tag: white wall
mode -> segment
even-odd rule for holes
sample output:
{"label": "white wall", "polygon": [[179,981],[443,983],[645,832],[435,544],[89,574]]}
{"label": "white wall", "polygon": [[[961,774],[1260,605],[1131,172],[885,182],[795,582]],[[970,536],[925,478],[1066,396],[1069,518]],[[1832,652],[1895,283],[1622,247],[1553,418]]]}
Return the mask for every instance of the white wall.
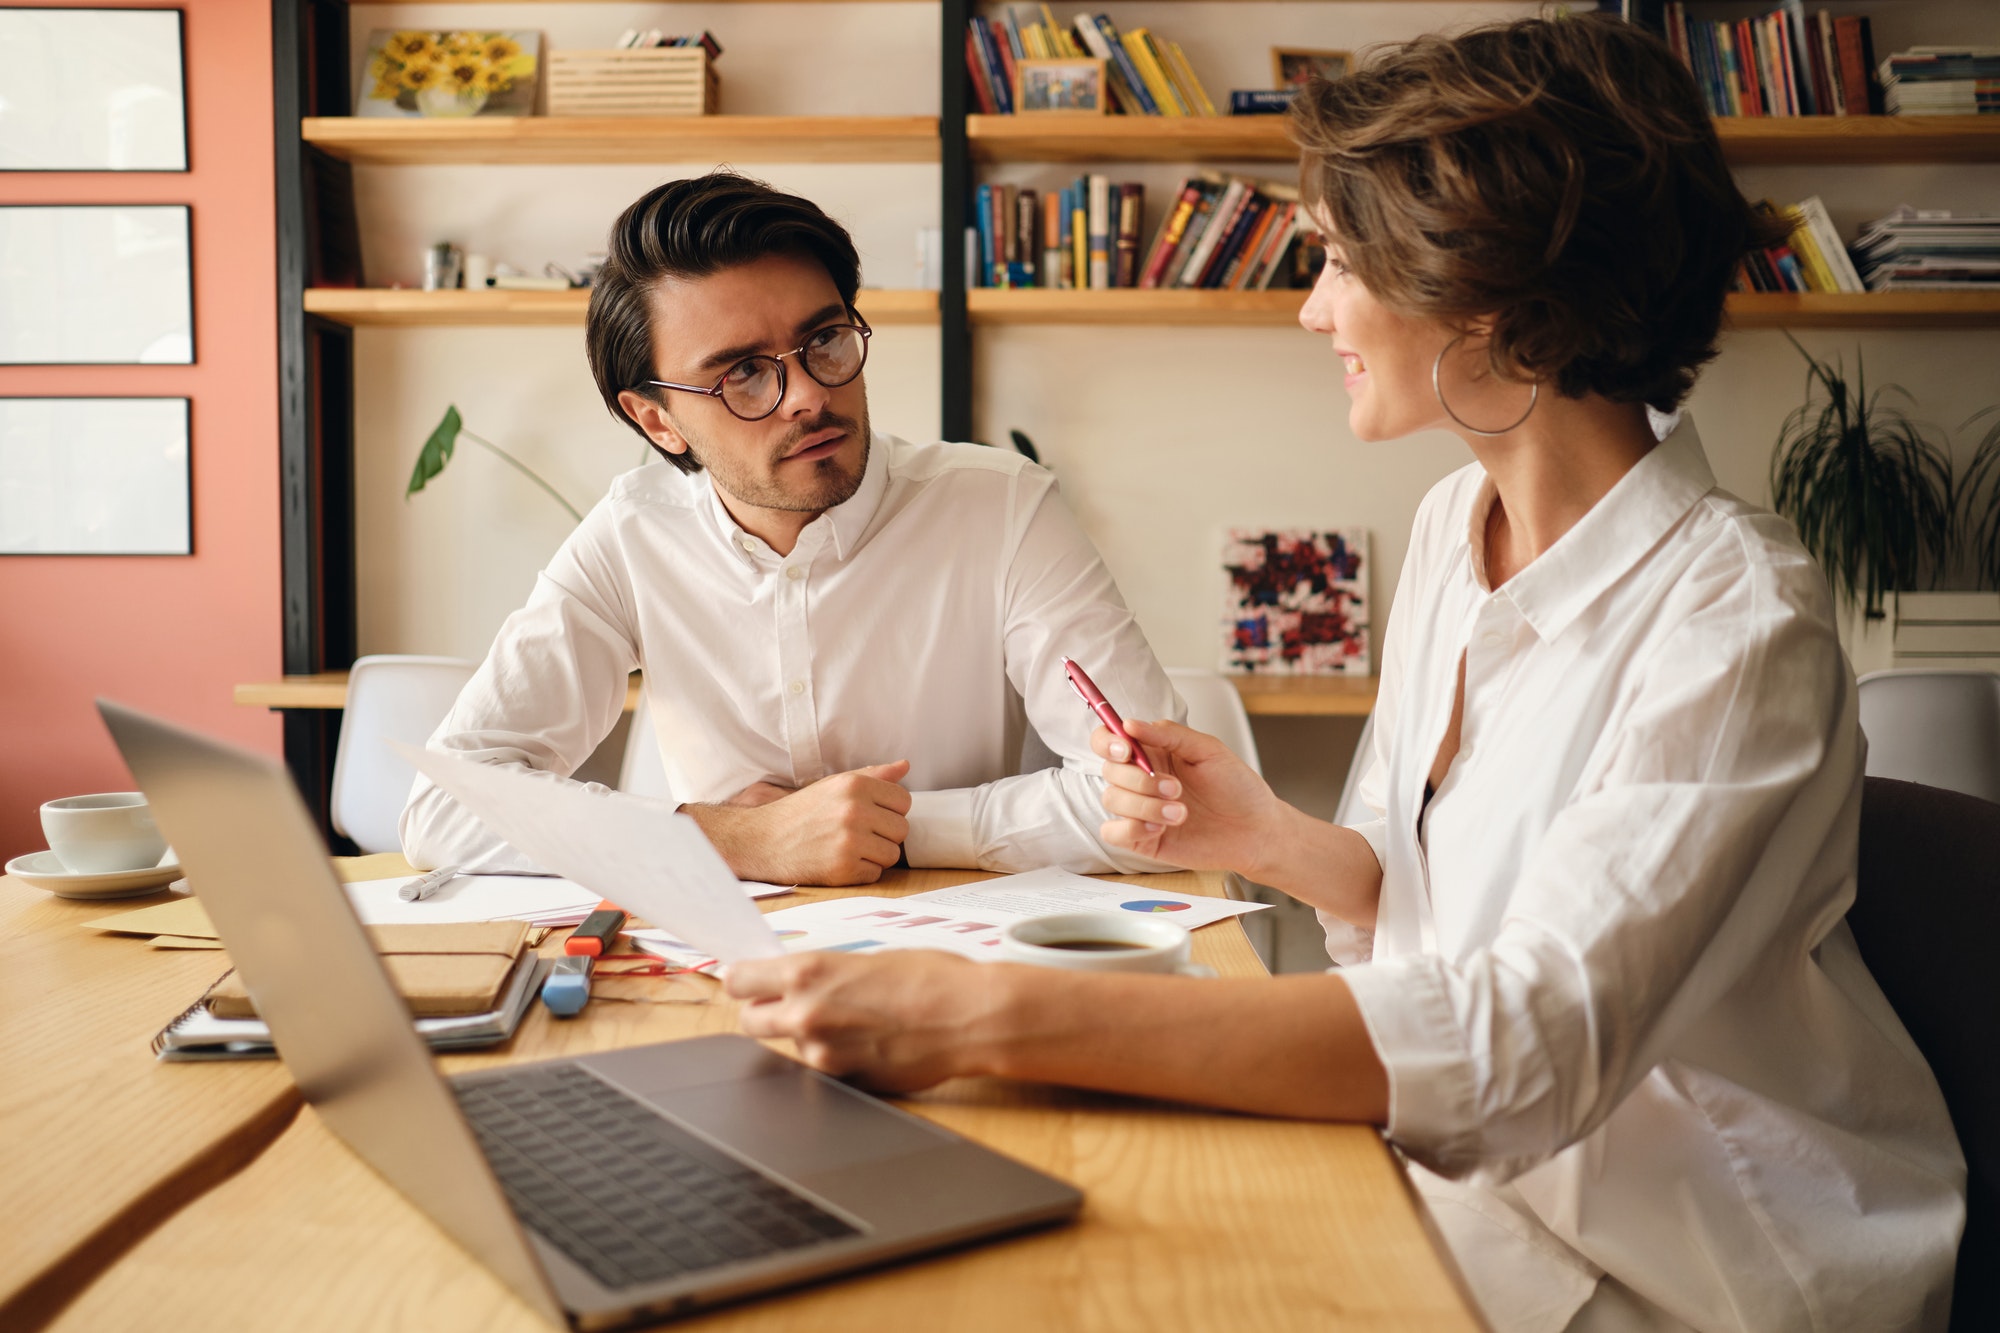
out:
{"label": "white wall", "polygon": [[[1166,662],[1208,666],[1217,658],[1221,530],[1230,526],[1357,524],[1372,531],[1377,627],[1386,619],[1413,509],[1430,484],[1470,458],[1457,440],[1439,435],[1365,445],[1348,433],[1336,369],[1323,341],[1295,329],[1004,328],[977,332],[975,433],[994,442],[1015,426],[1033,436]],[[449,401],[470,426],[519,453],[581,504],[638,457],[640,442],[605,413],[590,382],[577,329],[362,330],[357,340],[361,650],[479,654],[567,530],[567,516],[496,461],[470,448],[430,490],[405,504],[401,490],[418,447]],[[606,45],[625,26],[716,32],[725,112],[935,114],[938,106],[936,8],[928,4],[782,4],[366,6],[353,10],[357,58],[369,26],[540,28],[557,47]],[[539,166],[367,168],[356,171],[369,282],[415,284],[423,245],[439,238],[528,267],[585,257],[626,202],[685,168]],[[1364,3],[1104,4],[1121,27],[1146,24],[1182,43],[1212,94],[1268,85],[1271,44],[1352,49],[1471,19],[1533,12],[1532,4]],[[1762,501],[1777,427],[1803,395],[1804,365],[1780,333],[1732,333],[1691,404],[1723,485]],[[913,286],[914,235],[938,219],[934,166],[747,167],[749,171],[818,200],[856,233],[867,286]],[[1826,332],[1798,335],[1818,355],[1864,356],[1871,381],[1899,383],[1916,395],[1919,416],[1954,428],[1976,409],[2000,401],[2000,332]],[[1746,169],[1739,173],[1747,193],[1785,203],[1819,193],[1845,234],[1896,204],[2000,211],[2000,166]],[[886,328],[876,338],[868,372],[872,412],[881,427],[918,439],[938,431],[935,329]],[[1991,0],[1835,1],[1831,10],[1871,15],[1881,53],[1918,42],[2000,42],[2000,19]],[[1354,732],[1350,723],[1260,723],[1260,738],[1285,789],[1312,803],[1329,803]],[[1148,186],[1148,235],[1179,170],[1111,163],[1096,169]],[[1013,165],[984,178],[1047,187],[1091,168]],[[1286,177],[1282,164],[1249,164],[1251,174]]]}

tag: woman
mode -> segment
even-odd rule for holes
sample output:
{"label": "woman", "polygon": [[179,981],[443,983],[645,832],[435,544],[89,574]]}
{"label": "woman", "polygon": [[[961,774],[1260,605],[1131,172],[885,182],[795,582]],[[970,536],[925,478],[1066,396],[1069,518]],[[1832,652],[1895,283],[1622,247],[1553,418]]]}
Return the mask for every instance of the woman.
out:
{"label": "woman", "polygon": [[1453,429],[1478,460],[1433,489],[1418,513],[1387,642],[1366,798],[1379,817],[1348,830],[1291,809],[1214,739],[1169,723],[1132,723],[1159,775],[1150,779],[1102,728],[1109,841],[1178,866],[1231,869],[1320,907],[1345,967],[1325,975],[1228,982],[1036,972],[921,955],[794,957],[732,969],[748,1032],[796,1038],[805,1059],[892,1090],[983,1072],[1164,1096],[1250,1111],[1377,1122],[1402,1151],[1491,1322],[1505,1330],[1942,1328],[1962,1213],[1963,1163],[1935,1082],[1861,962],[1842,918],[1852,898],[1863,745],[1824,582],[1784,523],[1717,490],[1692,426],[1673,415],[1714,348],[1730,274],[1766,236],[1735,187],[1689,74],[1652,38],[1615,22],[1568,17],[1417,40],[1301,97],[1293,122],[1304,151],[1304,190],[1330,259],[1300,318],[1344,360],[1352,430],[1365,441]]}

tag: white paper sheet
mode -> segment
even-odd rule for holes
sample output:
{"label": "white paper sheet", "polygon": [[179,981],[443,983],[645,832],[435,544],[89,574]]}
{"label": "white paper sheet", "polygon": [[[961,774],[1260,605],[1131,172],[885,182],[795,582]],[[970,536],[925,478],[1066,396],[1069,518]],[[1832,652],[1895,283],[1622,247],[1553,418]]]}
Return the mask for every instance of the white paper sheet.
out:
{"label": "white paper sheet", "polygon": [[351,882],[344,886],[363,924],[372,925],[432,922],[471,922],[495,920],[521,920],[554,925],[552,918],[572,916],[578,921],[599,903],[600,896],[569,880],[542,876],[492,875],[459,875],[420,901],[403,901],[397,892],[413,878],[407,876]]}
{"label": "white paper sheet", "polygon": [[514,770],[393,742],[394,749],[520,853],[725,962],[782,954],[782,945],[726,864],[691,819],[661,801],[620,794],[591,793],[579,786],[548,783]]}
{"label": "white paper sheet", "polygon": [[1219,898],[1184,895],[1089,878],[1059,869],[1045,869],[911,895],[904,903],[923,903],[964,914],[991,916],[1004,921],[1042,915],[1081,911],[1156,913],[1188,930],[1265,908],[1267,904]]}

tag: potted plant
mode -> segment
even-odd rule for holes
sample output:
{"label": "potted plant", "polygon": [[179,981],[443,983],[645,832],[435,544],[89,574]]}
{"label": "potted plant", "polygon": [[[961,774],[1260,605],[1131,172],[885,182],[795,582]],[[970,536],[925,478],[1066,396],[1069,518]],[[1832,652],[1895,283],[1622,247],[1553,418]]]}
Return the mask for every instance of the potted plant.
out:
{"label": "potted plant", "polygon": [[2000,591],[2000,407],[1988,407],[1966,422],[1968,426],[1982,417],[1995,416],[1996,420],[1979,442],[1960,489],[1962,509],[1961,531],[1968,544],[1967,556],[1974,579],[1987,590]]}
{"label": "potted plant", "polygon": [[487,449],[518,471],[557,502],[577,522],[582,522],[582,513],[534,470],[499,446],[463,428],[461,416],[454,405],[448,405],[446,412],[421,449],[406,488],[405,500],[424,489],[429,482],[439,476],[454,455],[456,442],[461,436]]}
{"label": "potted plant", "polygon": [[1859,604],[1868,620],[1883,619],[1884,594],[1928,584],[1950,559],[1956,518],[1949,451],[1896,406],[1883,402],[1889,394],[1911,402],[1909,394],[1894,385],[1868,391],[1859,352],[1852,384],[1841,366],[1816,359],[1787,333],[1809,365],[1806,401],[1785,420],[1771,474],[1774,509],[1794,523],[1807,550],[1819,561],[1838,600],[1850,606]]}

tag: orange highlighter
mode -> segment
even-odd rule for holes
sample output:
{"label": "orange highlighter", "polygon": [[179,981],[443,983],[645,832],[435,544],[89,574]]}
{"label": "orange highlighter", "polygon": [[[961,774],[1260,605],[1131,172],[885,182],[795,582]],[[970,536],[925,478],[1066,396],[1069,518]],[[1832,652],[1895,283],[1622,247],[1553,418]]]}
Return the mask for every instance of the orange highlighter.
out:
{"label": "orange highlighter", "polygon": [[1144,751],[1125,731],[1121,718],[1080,665],[1065,656],[1061,661],[1069,682],[1091,713],[1129,747],[1133,762],[1149,776],[1155,776],[1155,771]]}
{"label": "orange highlighter", "polygon": [[618,932],[626,920],[627,915],[608,902],[601,901],[597,908],[588,915],[565,942],[564,951],[566,955],[598,958],[610,952]]}

